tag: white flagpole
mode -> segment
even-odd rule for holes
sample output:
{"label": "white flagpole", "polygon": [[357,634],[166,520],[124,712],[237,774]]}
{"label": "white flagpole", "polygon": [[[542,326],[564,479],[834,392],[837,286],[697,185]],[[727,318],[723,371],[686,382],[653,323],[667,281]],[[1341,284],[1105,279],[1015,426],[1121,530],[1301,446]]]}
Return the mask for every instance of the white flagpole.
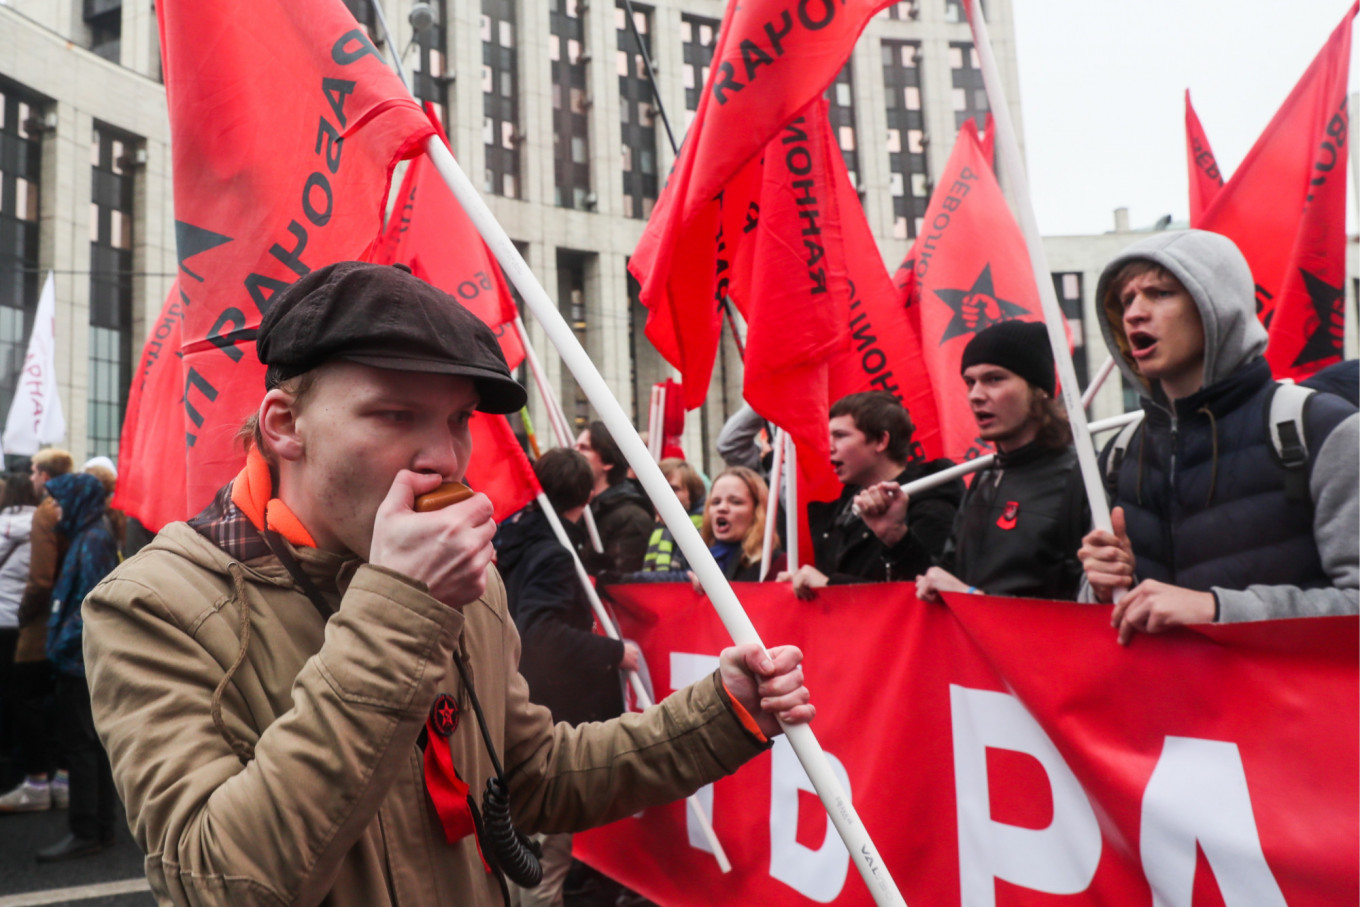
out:
{"label": "white flagpole", "polygon": [[[956,478],[991,467],[997,455],[990,453],[960,463],[900,486],[901,493],[909,495],[945,484]],[[1092,422],[1087,426],[1092,435],[1116,429],[1142,418],[1144,414],[1140,410]]]}
{"label": "white flagpole", "polygon": [[783,429],[776,429],[773,456],[767,500],[766,519],[764,527],[760,580],[764,581],[769,572],[773,555],[773,546],[778,515],[778,504],[781,486],[784,448],[783,439]]}
{"label": "white flagpole", "polygon": [[980,65],[996,132],[996,155],[1002,174],[1016,201],[1016,216],[1026,241],[1069,419],[1094,525],[1101,530],[1111,531],[1110,510],[1102,482],[1063,327],[1063,318],[1053,285],[1032,205],[1017,137],[979,0],[969,0],[970,18]]}
{"label": "white flagpole", "polygon": [[[603,378],[519,252],[442,141],[434,135],[424,143],[428,155],[547,334],[615,440],[686,557],[735,644],[765,645],[693,524]],[[877,905],[906,905],[884,862],[809,725],[782,724],[786,736]]]}
{"label": "white flagpole", "polygon": [[1082,395],[1081,402],[1083,411],[1090,406],[1098,392],[1115,368],[1115,360],[1111,355],[1100,368],[1088,387]]}
{"label": "white flagpole", "polygon": [[[620,640],[621,634],[604,606],[556,512],[545,493],[539,492],[536,500],[559,542],[570,553],[577,576],[585,592],[597,620],[609,639]],[[730,862],[697,795],[691,795],[687,801],[723,873],[731,871]],[[653,699],[636,671],[630,669],[625,673],[640,707],[645,709],[653,704]]]}
{"label": "white flagpole", "polygon": [[[559,447],[572,448],[574,441],[564,412],[546,377],[536,353],[529,339],[526,328],[521,317],[516,315],[514,326],[525,354],[525,359],[545,407],[549,422]],[[603,553],[603,545],[591,511],[587,508],[583,515],[583,521],[592,549],[598,553]]]}
{"label": "white flagpole", "polygon": [[785,485],[785,538],[786,542],[788,570],[795,573],[799,567],[799,551],[798,488],[797,453],[793,438],[788,433],[784,433],[784,440],[787,446],[784,465]]}
{"label": "white flagpole", "polygon": [[663,386],[653,385],[651,391],[649,410],[648,447],[654,461],[659,463],[662,458],[661,454],[663,447],[661,434],[663,430],[664,420],[665,390]]}

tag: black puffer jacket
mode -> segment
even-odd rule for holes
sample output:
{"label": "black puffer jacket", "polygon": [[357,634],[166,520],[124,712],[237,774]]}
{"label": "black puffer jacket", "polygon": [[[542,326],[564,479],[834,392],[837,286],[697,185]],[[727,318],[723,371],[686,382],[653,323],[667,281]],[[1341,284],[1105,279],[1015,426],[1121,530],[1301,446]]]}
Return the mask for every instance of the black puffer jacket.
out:
{"label": "black puffer jacket", "polygon": [[628,573],[639,571],[643,568],[647,546],[654,526],[654,516],[647,500],[629,480],[609,487],[593,499],[590,506],[606,554],[617,572]]}
{"label": "black puffer jacket", "polygon": [[[816,568],[836,584],[913,580],[939,558],[947,541],[964,489],[963,483],[957,479],[911,496],[907,513],[908,532],[898,544],[888,549],[850,508],[860,486],[846,485],[838,499],[831,502],[810,502],[807,507]],[[946,458],[922,463],[911,463],[895,480],[901,485],[955,465]]]}
{"label": "black puffer jacket", "polygon": [[545,516],[532,503],[501,524],[494,540],[499,568],[505,583],[508,606],[522,640],[520,671],[529,683],[531,701],[546,706],[557,720],[576,724],[607,719],[622,713],[622,702],[618,666],[623,656],[623,643],[592,632],[593,616],[568,551],[558,542]]}
{"label": "black puffer jacket", "polygon": [[1054,449],[1031,443],[1017,450],[998,453],[996,465],[977,474],[965,497],[940,565],[958,578],[988,594],[1067,600],[1076,599],[1083,572],[1077,553],[1091,520],[1075,451],[1070,447]]}

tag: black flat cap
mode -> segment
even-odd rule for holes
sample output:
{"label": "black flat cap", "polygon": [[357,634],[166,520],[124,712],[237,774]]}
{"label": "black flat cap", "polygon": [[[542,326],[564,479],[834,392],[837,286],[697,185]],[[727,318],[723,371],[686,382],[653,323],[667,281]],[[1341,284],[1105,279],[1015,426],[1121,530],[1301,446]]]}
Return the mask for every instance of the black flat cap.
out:
{"label": "black flat cap", "polygon": [[490,413],[517,412],[526,402],[526,391],[512,377],[492,329],[455,299],[400,267],[350,261],[332,264],[313,271],[274,295],[258,329],[257,356],[267,366],[266,383],[269,388],[336,358],[386,369],[458,375],[474,380],[480,399],[478,410]]}

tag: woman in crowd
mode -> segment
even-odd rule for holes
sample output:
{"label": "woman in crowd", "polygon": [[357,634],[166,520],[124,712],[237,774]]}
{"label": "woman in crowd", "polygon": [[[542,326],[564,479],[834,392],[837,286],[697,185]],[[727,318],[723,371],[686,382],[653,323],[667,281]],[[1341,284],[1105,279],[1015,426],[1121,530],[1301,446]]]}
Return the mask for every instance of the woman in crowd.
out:
{"label": "woman in crowd", "polygon": [[[696,529],[701,529],[705,494],[704,483],[695,469],[685,460],[678,458],[667,458],[660,461],[659,468],[680,501],[690,515]],[[675,542],[673,534],[658,517],[649,542],[644,560],[643,572],[658,572],[685,571],[688,567],[687,561]]]}
{"label": "woman in crowd", "polygon": [[[744,467],[731,467],[722,472],[714,481],[707,498],[700,533],[727,579],[733,581],[758,581],[761,577],[761,564],[768,491],[764,480],[751,469]],[[698,587],[693,572],[671,570],[666,572],[636,573],[623,577],[626,582],[676,582],[690,580]],[[773,579],[783,567],[784,554],[772,555],[772,565],[766,576]],[[775,551],[779,547],[776,536]]]}

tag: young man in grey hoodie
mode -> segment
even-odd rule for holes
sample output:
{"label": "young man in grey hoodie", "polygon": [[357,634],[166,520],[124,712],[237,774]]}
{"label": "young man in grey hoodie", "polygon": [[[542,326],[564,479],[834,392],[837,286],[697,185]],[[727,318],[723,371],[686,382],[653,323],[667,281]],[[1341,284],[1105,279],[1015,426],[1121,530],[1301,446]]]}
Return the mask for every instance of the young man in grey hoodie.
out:
{"label": "young man in grey hoodie", "polygon": [[1360,507],[1357,503],[1357,417],[1355,407],[1338,397],[1320,392],[1306,399],[1300,419],[1306,458],[1287,468],[1270,436],[1269,415],[1277,386],[1263,357],[1268,335],[1256,317],[1253,277],[1237,246],[1221,235],[1195,230],[1155,235],[1128,248],[1105,268],[1097,288],[1105,340],[1127,380],[1142,390],[1143,424],[1127,442],[1117,463],[1108,462],[1118,445],[1108,445],[1100,461],[1113,491],[1113,532],[1092,531],[1079,552],[1085,574],[1084,595],[1106,603],[1125,590],[1111,616],[1123,644],[1137,632],[1155,632],[1176,625],[1356,613],[1360,608]]}

